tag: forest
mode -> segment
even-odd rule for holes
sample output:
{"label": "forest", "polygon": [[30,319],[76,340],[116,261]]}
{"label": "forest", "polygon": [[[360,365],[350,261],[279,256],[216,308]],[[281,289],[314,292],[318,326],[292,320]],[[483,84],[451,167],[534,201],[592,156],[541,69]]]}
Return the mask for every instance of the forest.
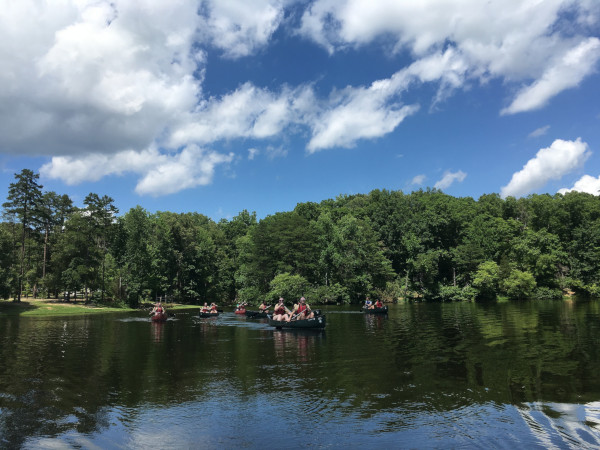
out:
{"label": "forest", "polygon": [[134,306],[161,298],[186,304],[198,304],[209,300],[226,305],[238,300],[253,304],[282,296],[292,301],[302,295],[311,303],[360,303],[368,296],[390,302],[406,299],[433,301],[474,301],[529,298],[550,299],[569,294],[596,296],[600,295],[600,197],[585,193],[547,194],[502,198],[497,194],[456,198],[433,188],[411,192],[374,190],[367,194],[343,195],[317,203],[299,203],[292,211],[280,212],[258,220],[256,214],[244,210],[230,220],[222,219],[217,222],[197,212],[181,213],[162,212],[150,213],[139,205],[120,215],[111,197],[90,193],[78,208],[67,195],[44,191],[36,172],[24,168],[9,186],[0,226],[0,297],[20,301],[22,297],[63,298],[68,301],[78,294],[88,302]]}

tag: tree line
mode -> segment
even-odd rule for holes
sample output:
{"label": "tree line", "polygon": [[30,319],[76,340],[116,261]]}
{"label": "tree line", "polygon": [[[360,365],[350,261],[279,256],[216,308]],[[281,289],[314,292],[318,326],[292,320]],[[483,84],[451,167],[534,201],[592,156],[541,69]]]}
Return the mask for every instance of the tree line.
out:
{"label": "tree line", "polygon": [[593,296],[600,295],[600,197],[578,192],[502,199],[498,194],[486,194],[475,200],[469,197],[455,198],[435,189],[421,190],[407,194],[400,191],[375,190],[367,194],[343,195],[317,203],[299,203],[292,211],[280,212],[257,221],[256,214],[244,210],[230,220],[216,222],[199,213],[149,212],[138,205],[120,216],[112,198],[91,193],[84,199],[82,207],[75,207],[68,196],[44,191],[37,173],[24,168],[10,185],[0,225],[0,296],[20,301],[22,296],[69,298],[78,291],[89,301],[137,306],[142,301],[165,297],[183,303],[248,301],[252,303],[281,296],[291,299],[304,295],[311,302],[357,303],[369,296],[391,301],[403,298],[450,301],[495,299],[499,295],[511,298],[560,298],[566,291]]}

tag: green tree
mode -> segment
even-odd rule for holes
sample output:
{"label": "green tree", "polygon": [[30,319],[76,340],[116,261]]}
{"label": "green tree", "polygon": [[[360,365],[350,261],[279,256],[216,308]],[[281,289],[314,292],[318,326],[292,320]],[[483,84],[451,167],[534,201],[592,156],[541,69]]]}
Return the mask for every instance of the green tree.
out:
{"label": "green tree", "polygon": [[23,169],[19,174],[15,174],[16,182],[10,184],[7,200],[3,205],[6,213],[15,216],[21,222],[21,249],[19,259],[19,269],[16,295],[14,301],[19,302],[21,298],[25,269],[26,243],[26,238],[37,220],[36,211],[42,195],[42,185],[38,184],[39,175],[28,169]]}
{"label": "green tree", "polygon": [[514,299],[524,299],[532,296],[536,287],[535,277],[529,272],[513,269],[508,277],[502,281],[502,288],[509,298]]}
{"label": "green tree", "polygon": [[498,264],[493,261],[485,261],[479,265],[476,273],[474,274],[472,283],[473,287],[477,289],[479,298],[484,299],[492,299],[496,298],[500,279],[500,270]]}

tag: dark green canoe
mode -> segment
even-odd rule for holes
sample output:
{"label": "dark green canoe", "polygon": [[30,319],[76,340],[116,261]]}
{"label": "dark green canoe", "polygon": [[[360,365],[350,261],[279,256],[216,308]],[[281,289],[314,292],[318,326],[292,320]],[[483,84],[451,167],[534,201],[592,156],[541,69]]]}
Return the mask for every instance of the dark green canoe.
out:
{"label": "dark green canoe", "polygon": [[311,319],[297,320],[293,320],[289,322],[283,321],[277,321],[273,320],[271,316],[268,316],[269,321],[269,325],[274,327],[278,329],[284,328],[297,329],[321,329],[325,328],[326,324],[326,320],[325,316],[321,315],[317,315],[315,318]]}
{"label": "dark green canoe", "polygon": [[219,312],[215,313],[199,312],[199,316],[200,318],[217,317],[219,314]]}
{"label": "dark green canoe", "polygon": [[363,308],[363,312],[367,314],[387,314],[388,312],[388,308],[389,307],[385,306],[381,308],[379,308],[367,309]]}

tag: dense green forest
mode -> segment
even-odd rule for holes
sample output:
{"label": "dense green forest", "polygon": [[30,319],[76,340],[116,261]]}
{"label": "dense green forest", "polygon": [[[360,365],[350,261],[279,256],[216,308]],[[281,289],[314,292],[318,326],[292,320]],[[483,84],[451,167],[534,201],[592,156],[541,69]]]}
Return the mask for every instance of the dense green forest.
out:
{"label": "dense green forest", "polygon": [[22,296],[70,298],[73,293],[82,292],[88,301],[133,305],[161,297],[192,304],[208,301],[231,303],[235,298],[253,303],[282,295],[290,300],[303,295],[311,302],[359,303],[368,295],[390,301],[405,298],[448,301],[493,300],[499,295],[511,298],[559,298],[567,291],[596,297],[600,292],[600,197],[578,192],[502,199],[498,194],[483,195],[479,199],[451,197],[438,190],[421,190],[406,194],[401,191],[375,190],[367,194],[344,195],[317,203],[299,203],[293,211],[277,213],[258,221],[255,214],[244,210],[230,220],[215,222],[202,214],[161,212],[151,214],[138,205],[120,216],[112,198],[90,193],[78,209],[68,196],[42,190],[38,174],[26,168],[16,175],[3,206],[3,220],[0,226],[0,297],[20,300]]}

